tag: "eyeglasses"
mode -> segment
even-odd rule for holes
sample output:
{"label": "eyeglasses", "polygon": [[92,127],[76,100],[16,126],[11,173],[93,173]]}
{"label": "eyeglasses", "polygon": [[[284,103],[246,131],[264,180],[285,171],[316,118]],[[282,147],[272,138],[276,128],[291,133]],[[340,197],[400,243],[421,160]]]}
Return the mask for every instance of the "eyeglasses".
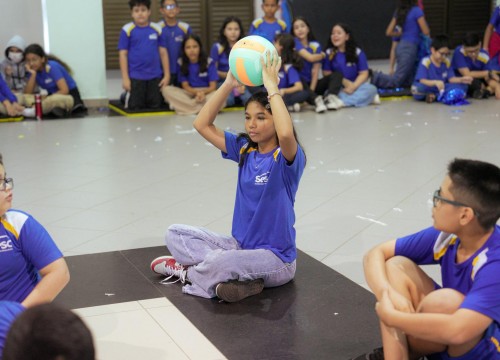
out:
{"label": "eyeglasses", "polygon": [[480,48],[478,46],[477,48],[469,49],[465,49],[464,47],[464,52],[468,55],[476,55],[480,52]]}
{"label": "eyeglasses", "polygon": [[176,8],[178,6],[175,4],[168,4],[170,5],[166,5],[163,7],[167,10],[172,10]]}
{"label": "eyeglasses", "polygon": [[468,205],[457,201],[451,200],[444,198],[440,195],[440,189],[439,189],[434,192],[433,197],[433,206],[436,207],[439,201],[440,202],[450,204],[450,205],[458,207],[468,207],[472,209],[476,217],[479,217],[479,213],[471,207]]}
{"label": "eyeglasses", "polygon": [[14,185],[14,182],[12,178],[7,178],[3,179],[0,179],[0,191],[5,191],[7,190],[7,186],[9,186],[10,189],[13,189]]}
{"label": "eyeglasses", "polygon": [[444,52],[438,51],[439,54],[444,57],[449,57],[450,55],[450,53],[448,52]]}

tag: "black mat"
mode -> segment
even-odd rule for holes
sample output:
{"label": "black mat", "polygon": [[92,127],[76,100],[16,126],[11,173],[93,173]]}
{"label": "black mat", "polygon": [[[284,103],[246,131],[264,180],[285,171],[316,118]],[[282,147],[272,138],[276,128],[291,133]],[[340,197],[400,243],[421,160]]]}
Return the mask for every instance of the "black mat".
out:
{"label": "black mat", "polygon": [[71,282],[56,300],[71,308],[85,307],[165,296],[229,359],[348,359],[380,346],[378,323],[374,310],[374,297],[369,292],[325,265],[304,253],[299,251],[297,263],[297,273],[294,281],[281,287],[266,289],[260,294],[232,304],[181,294],[181,284],[165,285],[157,284],[163,278],[153,274],[149,268],[150,261],[158,256],[166,254],[166,248],[158,247],[67,257],[71,273]]}
{"label": "black mat", "polygon": [[146,108],[133,110],[124,108],[124,106],[120,100],[110,100],[108,106],[110,110],[110,116],[145,116],[171,114],[175,113],[170,110],[167,104],[163,104],[160,108],[152,109]]}
{"label": "black mat", "polygon": [[401,97],[408,96],[412,96],[411,88],[378,88],[377,90],[380,97],[382,98]]}

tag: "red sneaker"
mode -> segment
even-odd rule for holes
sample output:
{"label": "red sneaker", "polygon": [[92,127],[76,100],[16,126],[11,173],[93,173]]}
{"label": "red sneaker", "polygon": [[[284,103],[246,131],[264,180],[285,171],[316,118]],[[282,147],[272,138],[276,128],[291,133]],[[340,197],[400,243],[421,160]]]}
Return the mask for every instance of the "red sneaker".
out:
{"label": "red sneaker", "polygon": [[[180,281],[185,284],[187,273],[187,268],[180,264],[171,256],[162,256],[155,259],[151,262],[151,270],[156,273],[167,277],[160,283],[168,284],[173,283]],[[177,277],[178,279],[172,282],[166,282],[173,277]]]}

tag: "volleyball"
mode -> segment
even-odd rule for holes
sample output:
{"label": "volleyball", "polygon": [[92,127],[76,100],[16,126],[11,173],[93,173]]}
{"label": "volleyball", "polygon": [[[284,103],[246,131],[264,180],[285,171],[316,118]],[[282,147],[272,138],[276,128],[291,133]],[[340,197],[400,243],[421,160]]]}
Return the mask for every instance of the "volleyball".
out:
{"label": "volleyball", "polygon": [[235,43],[229,55],[229,66],[232,73],[239,82],[248,86],[259,86],[263,84],[261,59],[265,54],[266,50],[268,50],[275,56],[276,50],[273,44],[263,37],[256,35],[251,35],[241,39]]}

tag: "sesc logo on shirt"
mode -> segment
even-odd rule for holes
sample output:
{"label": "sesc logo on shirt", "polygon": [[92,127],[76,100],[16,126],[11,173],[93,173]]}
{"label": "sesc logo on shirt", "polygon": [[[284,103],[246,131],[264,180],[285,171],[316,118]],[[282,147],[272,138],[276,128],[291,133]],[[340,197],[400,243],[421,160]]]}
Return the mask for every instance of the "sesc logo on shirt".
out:
{"label": "sesc logo on shirt", "polygon": [[5,236],[0,236],[0,252],[3,252],[12,251],[13,249],[12,241],[8,237],[4,235]]}
{"label": "sesc logo on shirt", "polygon": [[158,38],[157,34],[155,33],[153,33],[149,35],[149,39],[152,40],[157,40]]}
{"label": "sesc logo on shirt", "polygon": [[267,184],[269,177],[270,172],[269,171],[263,174],[259,175],[258,174],[255,178],[255,185],[263,185]]}

